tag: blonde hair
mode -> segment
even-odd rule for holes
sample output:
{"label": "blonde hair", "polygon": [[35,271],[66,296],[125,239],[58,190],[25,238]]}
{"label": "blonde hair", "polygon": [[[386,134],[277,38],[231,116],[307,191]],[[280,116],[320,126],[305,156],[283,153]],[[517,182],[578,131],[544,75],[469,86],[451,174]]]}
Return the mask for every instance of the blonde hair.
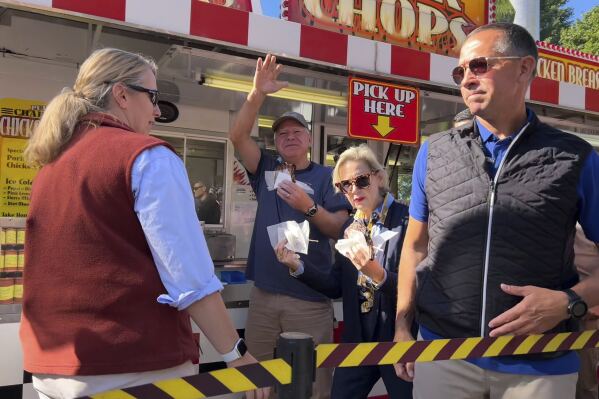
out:
{"label": "blonde hair", "polygon": [[45,110],[39,124],[35,129],[24,152],[25,160],[33,166],[41,167],[55,160],[70,140],[77,124],[82,117],[91,112],[105,112],[109,102],[109,94],[114,83],[121,82],[128,84],[141,85],[141,75],[149,69],[156,75],[157,69],[155,62],[145,56],[113,48],[106,48],[93,52],[84,62],[81,66],[73,88],[64,88],[61,93],[52,99]]}
{"label": "blonde hair", "polygon": [[[367,165],[371,171],[377,171],[381,179],[381,184],[379,188],[382,196],[389,192],[388,175],[386,170],[377,159],[377,158],[373,151],[369,148],[367,144],[361,144],[361,145],[348,148],[340,156],[333,171],[333,183],[334,185],[341,180],[339,172],[341,167],[348,161],[362,162]],[[335,186],[336,193],[337,192],[341,191]]]}

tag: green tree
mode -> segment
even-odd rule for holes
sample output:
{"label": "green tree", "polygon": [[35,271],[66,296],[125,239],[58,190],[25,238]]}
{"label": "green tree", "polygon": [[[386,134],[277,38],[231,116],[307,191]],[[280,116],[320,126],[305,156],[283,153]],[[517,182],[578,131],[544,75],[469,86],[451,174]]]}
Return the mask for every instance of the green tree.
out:
{"label": "green tree", "polygon": [[515,15],[515,11],[510,1],[508,0],[497,0],[496,5],[496,22],[513,22]]}
{"label": "green tree", "polygon": [[[573,13],[572,8],[566,6],[567,0],[541,0],[540,5],[541,12],[540,15],[540,40],[559,45],[562,32],[571,25],[571,20]],[[511,3],[509,0],[498,0],[496,4],[496,20],[499,22],[514,22],[515,12]]]}
{"label": "green tree", "polygon": [[570,48],[575,49],[589,53],[599,55],[599,6],[596,6],[586,13],[570,27],[562,32],[561,45]]}
{"label": "green tree", "polygon": [[540,40],[543,41],[555,44],[560,44],[562,32],[572,24],[573,9],[565,6],[568,0],[541,0],[541,13],[540,17],[541,21],[540,34]]}
{"label": "green tree", "polygon": [[398,175],[396,199],[404,203],[408,204],[411,198],[412,184],[412,173],[403,173]]}

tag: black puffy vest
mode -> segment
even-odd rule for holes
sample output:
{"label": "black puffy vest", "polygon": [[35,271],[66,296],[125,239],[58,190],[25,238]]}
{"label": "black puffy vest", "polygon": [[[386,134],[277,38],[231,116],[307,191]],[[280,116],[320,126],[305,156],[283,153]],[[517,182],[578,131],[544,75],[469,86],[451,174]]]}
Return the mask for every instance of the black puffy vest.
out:
{"label": "black puffy vest", "polygon": [[[564,289],[576,283],[577,275],[573,266],[573,240],[577,215],[577,187],[582,166],[592,147],[581,139],[541,123],[535,116],[526,129],[514,139],[493,182],[488,173],[488,164],[481,139],[474,124],[434,135],[430,137],[425,188],[429,210],[428,228],[429,236],[428,255],[417,268],[418,283],[416,303],[418,322],[445,338],[488,335],[488,321],[520,302],[521,298],[504,294],[499,284],[532,285],[553,289]],[[565,331],[565,323],[561,323],[553,331]]]}

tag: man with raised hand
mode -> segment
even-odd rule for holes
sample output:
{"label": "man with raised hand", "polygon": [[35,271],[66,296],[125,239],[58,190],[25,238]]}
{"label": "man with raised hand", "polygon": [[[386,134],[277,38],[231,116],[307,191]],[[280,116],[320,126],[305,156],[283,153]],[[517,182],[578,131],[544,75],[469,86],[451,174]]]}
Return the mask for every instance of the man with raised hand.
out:
{"label": "man with raised hand", "polygon": [[[316,344],[332,342],[333,312],[330,300],[323,295],[303,284],[289,274],[288,268],[278,261],[269,240],[267,227],[286,221],[293,220],[300,223],[307,219],[310,223],[310,242],[306,258],[326,271],[331,267],[332,257],[329,238],[338,238],[343,224],[348,218],[349,205],[343,196],[334,192],[331,169],[310,161],[308,156],[312,139],[308,124],[301,114],[289,111],[275,120],[272,127],[275,134],[275,143],[279,157],[275,157],[260,149],[250,135],[259,110],[267,95],[286,87],[288,83],[277,80],[282,67],[276,63],[275,57],[269,54],[264,60],[258,59],[254,79],[253,88],[240,110],[229,136],[249,175],[258,203],[246,274],[255,283],[251,295],[245,336],[249,350],[260,360],[271,359],[279,333],[287,331],[303,332],[312,336]],[[319,369],[316,373],[316,382],[313,398],[328,398],[330,394],[331,370]],[[287,168],[295,181],[283,181],[276,190],[269,190],[265,178],[266,172]],[[313,195],[306,193],[298,182],[307,184],[313,191]]]}

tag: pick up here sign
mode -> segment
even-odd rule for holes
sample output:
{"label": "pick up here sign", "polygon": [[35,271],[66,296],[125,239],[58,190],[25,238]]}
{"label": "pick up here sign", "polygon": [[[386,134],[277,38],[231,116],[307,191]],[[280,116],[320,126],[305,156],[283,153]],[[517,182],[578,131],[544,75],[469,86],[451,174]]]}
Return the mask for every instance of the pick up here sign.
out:
{"label": "pick up here sign", "polygon": [[419,130],[419,92],[417,88],[351,77],[349,81],[348,135],[353,137],[387,141],[404,144],[418,144],[420,139]]}

